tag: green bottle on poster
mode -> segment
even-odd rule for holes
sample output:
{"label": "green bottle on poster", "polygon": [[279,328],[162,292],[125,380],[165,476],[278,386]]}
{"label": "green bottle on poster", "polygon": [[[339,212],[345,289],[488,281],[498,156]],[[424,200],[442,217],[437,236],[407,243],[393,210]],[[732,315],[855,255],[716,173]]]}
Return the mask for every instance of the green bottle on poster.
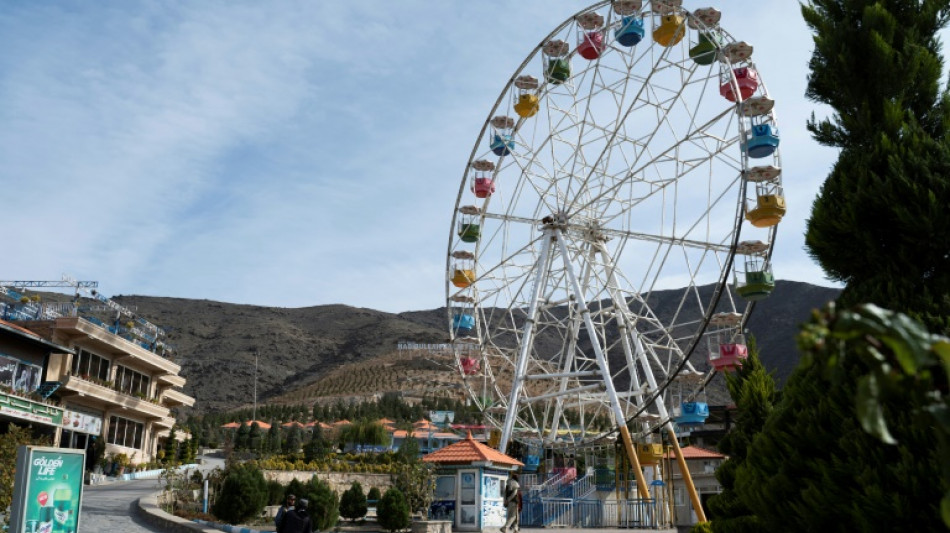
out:
{"label": "green bottle on poster", "polygon": [[72,506],[72,492],[70,488],[57,488],[54,492],[54,497],[53,501],[54,509],[54,522],[53,533],[74,533],[71,525],[73,513]]}
{"label": "green bottle on poster", "polygon": [[36,533],[51,533],[53,529],[54,519],[54,509],[53,505],[47,505],[39,508],[39,515]]}

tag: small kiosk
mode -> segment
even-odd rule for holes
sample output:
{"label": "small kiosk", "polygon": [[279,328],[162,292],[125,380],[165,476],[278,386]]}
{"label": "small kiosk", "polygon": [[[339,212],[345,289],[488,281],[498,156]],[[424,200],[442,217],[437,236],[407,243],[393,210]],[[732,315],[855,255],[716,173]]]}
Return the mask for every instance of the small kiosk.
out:
{"label": "small kiosk", "polygon": [[432,519],[451,521],[455,531],[481,531],[487,528],[503,527],[507,518],[503,500],[504,489],[510,474],[522,467],[523,463],[475,440],[469,431],[466,439],[424,456],[422,461],[436,464],[436,486],[430,513]]}

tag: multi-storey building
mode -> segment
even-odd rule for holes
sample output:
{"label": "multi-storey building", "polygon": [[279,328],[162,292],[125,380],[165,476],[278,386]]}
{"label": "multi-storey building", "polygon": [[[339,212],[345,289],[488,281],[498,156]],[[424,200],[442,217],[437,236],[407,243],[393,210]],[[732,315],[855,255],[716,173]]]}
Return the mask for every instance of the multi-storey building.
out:
{"label": "multi-storey building", "polygon": [[133,464],[154,460],[161,439],[166,438],[175,422],[171,409],[180,406],[192,406],[195,400],[181,391],[186,381],[180,374],[181,367],[145,343],[124,338],[116,328],[111,328],[96,320],[73,316],[61,316],[56,318],[17,321],[17,325],[28,330],[50,345],[43,362],[42,381],[37,385],[50,399],[59,400],[63,409],[61,427],[56,433],[55,444],[62,447],[87,448],[93,435],[106,441],[106,453],[125,453]]}

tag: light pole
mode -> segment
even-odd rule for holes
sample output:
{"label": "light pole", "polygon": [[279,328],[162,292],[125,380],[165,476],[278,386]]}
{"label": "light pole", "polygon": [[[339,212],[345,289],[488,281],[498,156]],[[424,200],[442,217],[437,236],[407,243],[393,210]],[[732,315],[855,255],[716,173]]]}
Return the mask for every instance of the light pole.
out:
{"label": "light pole", "polygon": [[258,365],[258,353],[259,352],[255,351],[255,368],[253,389],[253,393],[254,399],[252,419],[252,425],[256,420],[257,394]]}

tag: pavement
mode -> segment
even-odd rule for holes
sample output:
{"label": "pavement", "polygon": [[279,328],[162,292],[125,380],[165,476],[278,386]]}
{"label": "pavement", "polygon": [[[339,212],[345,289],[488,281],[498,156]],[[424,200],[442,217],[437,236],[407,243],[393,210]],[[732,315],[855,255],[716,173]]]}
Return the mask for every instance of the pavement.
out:
{"label": "pavement", "polygon": [[165,531],[148,524],[137,514],[136,507],[139,498],[152,494],[160,490],[159,482],[155,480],[138,480],[136,481],[127,481],[107,482],[100,485],[84,486],[81,505],[78,533],[157,533]]}

